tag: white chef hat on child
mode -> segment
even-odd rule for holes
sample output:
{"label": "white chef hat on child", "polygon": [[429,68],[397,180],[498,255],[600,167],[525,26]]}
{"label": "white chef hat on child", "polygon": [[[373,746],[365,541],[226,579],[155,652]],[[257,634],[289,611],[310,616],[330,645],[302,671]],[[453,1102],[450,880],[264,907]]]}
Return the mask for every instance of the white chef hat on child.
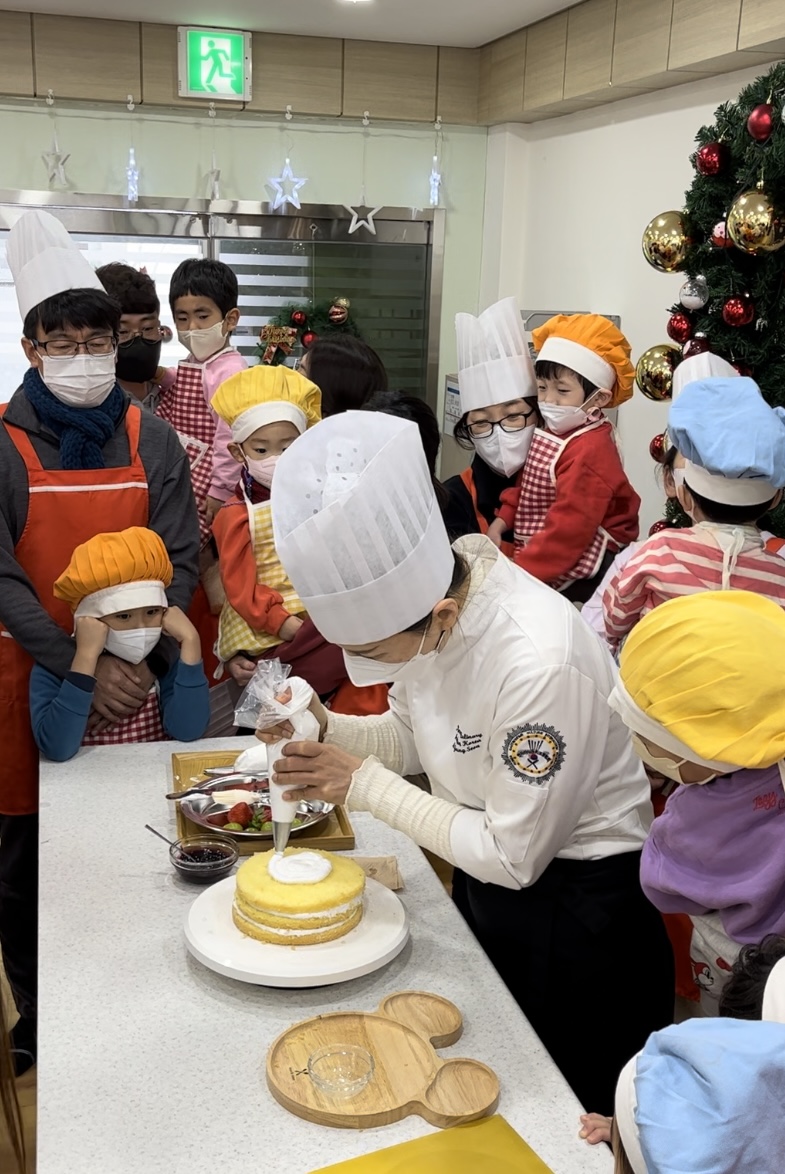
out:
{"label": "white chef hat on child", "polygon": [[714,378],[730,378],[739,377],[739,373],[729,362],[710,352],[703,352],[682,360],[675,369],[672,380],[672,392],[671,401],[676,400],[686,386],[691,382]]}
{"label": "white chef hat on child", "polygon": [[785,1025],[758,1021],[750,1022],[727,1019],[694,1019],[652,1034],[641,1052],[623,1068],[616,1090],[616,1123],[628,1160],[635,1174],[725,1174],[737,1170],[771,1170],[785,1150],[785,1115],[781,1112],[785,1094]]}
{"label": "white chef hat on child", "polygon": [[14,279],[20,314],[23,320],[29,311],[54,295],[73,289],[93,288],[105,292],[100,280],[84,254],[70,236],[62,223],[47,211],[31,210],[24,214],[10,230],[6,248],[7,263]]}
{"label": "white chef hat on child", "polygon": [[453,576],[454,558],[433,489],[418,429],[415,424],[379,412],[346,412],[331,417],[307,431],[278,460],[270,501],[276,550],[290,580],[316,627],[328,641],[342,645],[358,645],[389,638],[420,620],[445,596]]}
{"label": "white chef hat on child", "polygon": [[532,398],[537,396],[536,377],[516,298],[510,297],[502,300],[488,308],[478,317],[465,313],[456,314],[456,323],[461,411],[464,413],[521,398]]}

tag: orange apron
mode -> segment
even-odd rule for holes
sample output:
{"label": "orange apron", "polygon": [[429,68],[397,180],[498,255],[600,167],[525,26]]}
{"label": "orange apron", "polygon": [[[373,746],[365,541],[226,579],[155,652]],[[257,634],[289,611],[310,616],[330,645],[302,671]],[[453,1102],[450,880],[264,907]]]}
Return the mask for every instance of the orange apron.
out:
{"label": "orange apron", "polygon": [[[25,528],[15,548],[15,558],[31,582],[45,611],[67,634],[73,631],[73,616],[67,604],[53,597],[53,583],[67,566],[76,547],[98,533],[118,531],[133,526],[148,526],[148,480],[138,452],[142,408],[130,404],[125,419],[131,461],[127,467],[83,470],[44,470],[28,435],[23,429],[2,423],[25,464],[29,488],[28,510]],[[38,750],[31,730],[29,706],[29,679],[34,661],[0,624],[0,704],[2,711],[3,753],[0,763],[0,813],[10,815],[32,814],[38,810]]]}
{"label": "orange apron", "polygon": [[[464,485],[470,495],[478,524],[481,534],[486,535],[489,527],[487,522],[484,516],[479,509],[476,489],[472,472],[471,467],[469,467],[460,474],[460,478]],[[508,558],[512,558],[514,554],[514,544],[503,540],[500,547],[502,553]]]}

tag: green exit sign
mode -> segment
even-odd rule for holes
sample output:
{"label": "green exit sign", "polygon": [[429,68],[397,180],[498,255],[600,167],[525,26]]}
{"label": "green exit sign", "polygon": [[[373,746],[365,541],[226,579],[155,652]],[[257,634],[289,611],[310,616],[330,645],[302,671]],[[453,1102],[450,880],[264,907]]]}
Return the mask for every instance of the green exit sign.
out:
{"label": "green exit sign", "polygon": [[249,101],[251,97],[251,33],[196,27],[178,27],[178,93],[183,98],[206,98],[212,101],[224,100]]}

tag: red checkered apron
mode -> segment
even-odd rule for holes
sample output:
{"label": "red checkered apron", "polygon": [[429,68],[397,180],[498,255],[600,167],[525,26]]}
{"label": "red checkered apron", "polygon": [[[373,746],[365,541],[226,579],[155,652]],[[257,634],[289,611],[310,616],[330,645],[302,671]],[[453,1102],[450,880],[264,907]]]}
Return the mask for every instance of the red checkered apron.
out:
{"label": "red checkered apron", "polygon": [[[566,437],[559,437],[538,428],[535,432],[524,468],[514,527],[515,546],[524,548],[532,536],[544,528],[548,511],[556,499],[556,466],[565,448],[574,437],[592,429],[608,425],[602,420],[587,426]],[[600,526],[590,545],[569,572],[549,584],[557,591],[563,590],[575,581],[593,577],[599,569],[611,540],[608,533]]]}
{"label": "red checkered apron", "polygon": [[160,709],[158,688],[154,686],[141,708],[125,719],[99,733],[87,732],[82,742],[83,746],[112,745],[169,740],[163,727]]}
{"label": "red checkered apron", "polygon": [[211,527],[205,513],[205,502],[211,486],[216,425],[214,416],[205,400],[202,365],[182,360],[178,365],[177,376],[173,385],[161,394],[155,413],[167,421],[175,430],[188,456],[193,490],[199,514],[200,540],[203,549],[211,538]]}

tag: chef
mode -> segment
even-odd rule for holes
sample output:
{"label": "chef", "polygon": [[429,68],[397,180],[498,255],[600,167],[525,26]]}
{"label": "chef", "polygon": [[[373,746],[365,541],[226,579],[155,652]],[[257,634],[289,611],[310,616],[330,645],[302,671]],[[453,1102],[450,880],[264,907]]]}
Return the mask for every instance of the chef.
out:
{"label": "chef", "polygon": [[[313,704],[321,726],[321,742],[291,744],[273,768],[278,785],[375,815],[455,866],[455,902],[581,1101],[610,1111],[619,1070],[653,1031],[671,1022],[673,1002],[672,956],[661,919],[642,894],[638,877],[641,850],[650,820],[649,785],[620,718],[607,705],[615,674],[608,654],[569,602],[516,567],[482,535],[465,536],[450,548],[415,425],[386,415],[350,412],[317,424],[280,457],[271,501],[277,551],[311,618],[326,639],[343,647],[348,675],[358,686],[392,681],[388,714],[362,718],[334,715]],[[424,793],[403,778],[427,772],[433,794]],[[290,733],[284,725],[264,736],[266,742]]]}

